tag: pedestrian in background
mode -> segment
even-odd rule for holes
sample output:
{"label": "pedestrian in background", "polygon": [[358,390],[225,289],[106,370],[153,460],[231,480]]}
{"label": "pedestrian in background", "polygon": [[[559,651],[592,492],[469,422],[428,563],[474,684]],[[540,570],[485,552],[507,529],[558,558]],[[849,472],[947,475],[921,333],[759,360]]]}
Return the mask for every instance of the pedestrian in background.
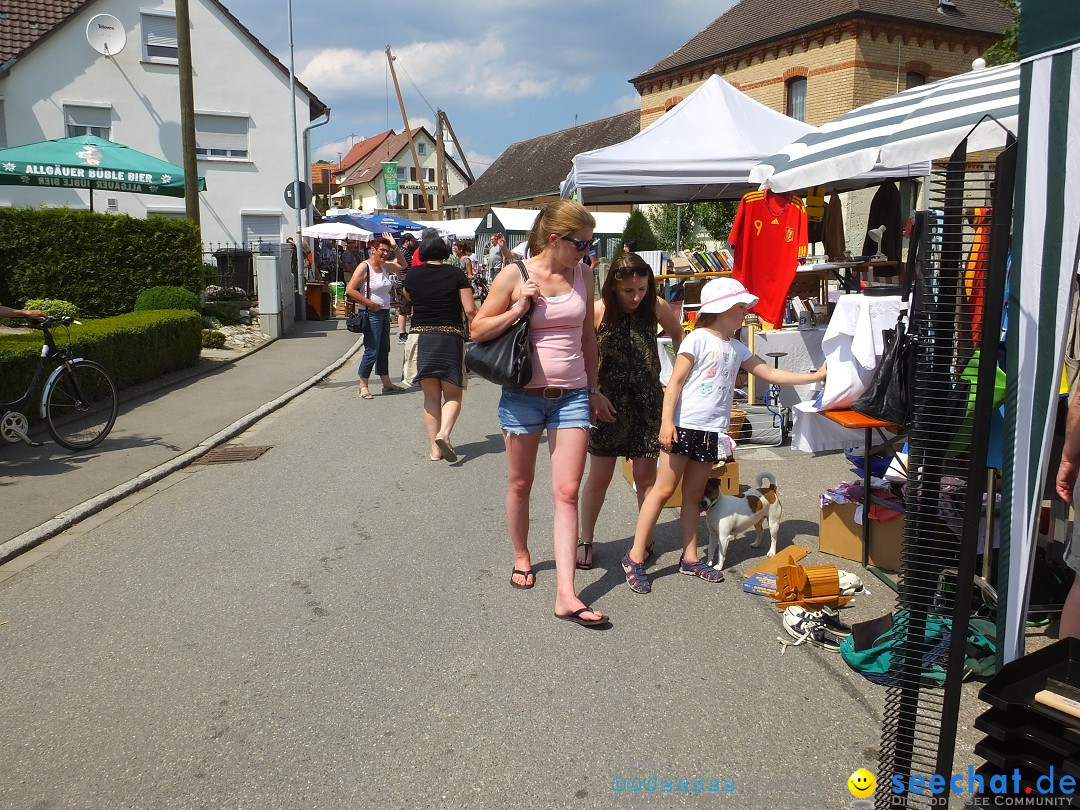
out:
{"label": "pedestrian in background", "polygon": [[488,260],[487,267],[489,280],[493,281],[505,265],[514,260],[506,245],[506,238],[502,232],[497,232],[492,236],[488,254]]}
{"label": "pedestrian in background", "polygon": [[462,269],[443,262],[450,256],[450,247],[437,235],[423,241],[418,249],[421,265],[408,271],[403,289],[413,305],[412,326],[406,348],[404,380],[421,385],[424,395],[423,418],[430,442],[429,457],[433,462],[442,459],[452,463],[459,459],[451,441],[451,433],[460,413],[463,393],[467,383],[464,363],[465,324],[477,314],[470,283]]}
{"label": "pedestrian in background", "polygon": [[507,523],[515,559],[510,584],[517,589],[531,589],[536,581],[528,541],[531,493],[540,441],[546,430],[551,463],[551,488],[554,501],[553,533],[556,580],[554,615],[590,627],[610,623],[604,614],[584,604],[575,591],[575,549],[578,531],[578,496],[584,471],[592,413],[598,402],[596,387],[597,353],[594,323],[592,274],[584,270],[580,260],[593,243],[594,217],[576,201],[562,200],[546,205],[536,217],[529,235],[531,257],[523,262],[528,278],[523,279],[517,262],[505,267],[493,281],[488,296],[472,323],[472,336],[478,343],[495,338],[530,311],[530,338],[534,374],[525,389],[502,388],[498,414],[507,452],[508,478],[506,501]]}
{"label": "pedestrian in background", "polygon": [[389,376],[389,319],[390,293],[394,276],[403,273],[405,259],[404,255],[389,233],[370,241],[373,246],[372,255],[355,269],[346,288],[346,297],[358,304],[361,310],[366,309],[369,314],[363,334],[364,342],[364,351],[358,371],[359,381],[359,396],[364,399],[373,399],[369,386],[369,378],[373,368],[380,377],[383,393],[392,393],[403,389],[393,384]]}

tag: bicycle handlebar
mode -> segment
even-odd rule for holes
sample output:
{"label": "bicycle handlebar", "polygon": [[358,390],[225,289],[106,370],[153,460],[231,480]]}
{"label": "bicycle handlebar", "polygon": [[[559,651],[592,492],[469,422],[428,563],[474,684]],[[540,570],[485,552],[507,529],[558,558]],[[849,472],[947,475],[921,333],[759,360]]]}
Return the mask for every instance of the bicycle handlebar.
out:
{"label": "bicycle handlebar", "polygon": [[58,325],[67,326],[74,325],[81,325],[81,322],[70,316],[47,316],[45,319],[34,324],[36,327],[44,329]]}

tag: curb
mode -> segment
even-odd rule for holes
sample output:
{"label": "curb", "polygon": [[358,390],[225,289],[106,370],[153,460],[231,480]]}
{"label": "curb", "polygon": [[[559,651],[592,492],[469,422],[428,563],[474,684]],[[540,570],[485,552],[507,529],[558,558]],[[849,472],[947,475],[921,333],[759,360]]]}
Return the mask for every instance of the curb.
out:
{"label": "curb", "polygon": [[[239,419],[190,450],[64,512],[52,519],[5,542],[0,545],[0,564],[6,563],[16,556],[29,550],[111,505],[151,485],[190,464],[216,447],[242,432],[256,422],[312,387],[348,361],[362,346],[362,339],[358,341],[340,357],[308,379],[278,397]],[[213,366],[173,380],[153,390],[159,390],[175,382],[198,376],[209,371]],[[269,340],[254,349],[224,362],[233,363],[273,342]],[[132,399],[152,391],[148,390],[132,396]]]}

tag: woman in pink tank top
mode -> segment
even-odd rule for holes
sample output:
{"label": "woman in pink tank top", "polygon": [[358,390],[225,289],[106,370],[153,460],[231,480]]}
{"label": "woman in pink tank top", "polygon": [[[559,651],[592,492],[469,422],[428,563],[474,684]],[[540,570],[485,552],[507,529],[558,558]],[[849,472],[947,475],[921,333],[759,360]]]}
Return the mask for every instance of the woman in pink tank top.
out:
{"label": "woman in pink tank top", "polygon": [[534,587],[535,577],[528,542],[530,496],[540,441],[546,429],[552,470],[551,490],[554,500],[554,553],[556,568],[555,617],[589,627],[610,625],[609,617],[583,603],[575,589],[575,551],[578,534],[578,496],[585,467],[590,427],[594,419],[613,419],[610,403],[597,394],[597,348],[593,319],[593,276],[580,262],[593,243],[594,218],[584,207],[574,201],[562,200],[545,206],[537,216],[529,235],[530,258],[524,260],[524,275],[518,261],[504,267],[492,283],[487,298],[471,324],[472,339],[481,342],[495,338],[532,309],[529,334],[533,350],[533,377],[525,389],[503,388],[499,406],[499,416],[508,458],[507,523],[515,557],[510,585],[521,590]]}

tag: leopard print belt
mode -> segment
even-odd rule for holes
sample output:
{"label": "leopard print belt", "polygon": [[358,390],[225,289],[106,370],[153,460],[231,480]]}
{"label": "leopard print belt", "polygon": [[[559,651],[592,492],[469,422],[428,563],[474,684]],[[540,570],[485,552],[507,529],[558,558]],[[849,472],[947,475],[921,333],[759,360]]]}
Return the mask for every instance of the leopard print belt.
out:
{"label": "leopard print belt", "polygon": [[464,340],[465,334],[464,329],[460,327],[445,325],[419,325],[411,327],[410,332],[422,333],[427,332],[448,334],[463,338]]}

